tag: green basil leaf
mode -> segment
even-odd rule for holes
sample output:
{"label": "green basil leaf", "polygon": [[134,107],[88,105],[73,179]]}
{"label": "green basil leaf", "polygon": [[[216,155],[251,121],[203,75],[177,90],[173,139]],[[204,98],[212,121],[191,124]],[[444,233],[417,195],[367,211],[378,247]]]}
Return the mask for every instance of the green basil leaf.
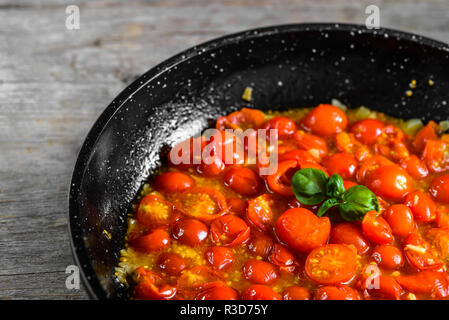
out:
{"label": "green basil leaf", "polygon": [[333,174],[330,178],[327,184],[326,193],[329,198],[333,198],[338,199],[344,194],[345,190],[344,186],[344,182],[341,176],[337,174]]}
{"label": "green basil leaf", "polygon": [[313,205],[317,204],[321,202],[325,199],[326,193],[326,187],[329,179],[327,175],[321,170],[312,168],[305,168],[297,171],[292,178],[292,188],[295,195],[299,202],[306,205]]}
{"label": "green basil leaf", "polygon": [[339,211],[342,218],[348,221],[362,220],[364,216],[367,212],[372,210],[379,211],[379,204],[376,195],[370,190],[366,187],[361,185],[357,185],[350,188],[344,193],[342,197],[342,201],[339,206]]}
{"label": "green basil leaf", "polygon": [[317,216],[320,217],[324,215],[329,209],[335,206],[339,205],[339,203],[337,199],[331,198],[323,202],[317,213]]}

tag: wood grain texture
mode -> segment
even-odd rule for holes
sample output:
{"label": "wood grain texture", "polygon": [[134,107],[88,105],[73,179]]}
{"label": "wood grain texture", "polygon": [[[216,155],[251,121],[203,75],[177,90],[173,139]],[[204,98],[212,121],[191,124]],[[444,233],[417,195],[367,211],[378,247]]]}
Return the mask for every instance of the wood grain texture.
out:
{"label": "wood grain texture", "polygon": [[[224,34],[266,25],[300,22],[340,22],[363,23],[365,19],[364,11],[367,4],[377,4],[381,10],[381,25],[418,33],[449,42],[449,2],[445,0],[389,0],[379,1],[269,0],[185,1],[165,0],[131,1],[106,0],[100,1],[78,0],[0,0],[0,299],[86,299],[87,295],[83,289],[72,291],[65,289],[65,268],[72,263],[67,230],[67,191],[77,153],[90,127],[105,107],[128,83],[153,66],[183,49]],[[65,6],[76,3],[80,7],[81,29],[70,31],[65,28]]]}

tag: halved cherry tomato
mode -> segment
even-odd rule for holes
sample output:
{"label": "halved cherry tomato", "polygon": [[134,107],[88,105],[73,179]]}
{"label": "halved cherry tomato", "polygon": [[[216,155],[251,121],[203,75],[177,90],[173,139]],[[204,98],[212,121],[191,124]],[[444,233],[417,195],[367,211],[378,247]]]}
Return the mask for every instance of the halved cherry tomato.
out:
{"label": "halved cherry tomato", "polygon": [[[278,130],[278,137],[280,138],[284,138],[289,136],[293,134],[296,130],[296,124],[290,119],[285,117],[279,116],[277,116],[267,121],[262,127],[262,129],[269,130],[274,130],[272,129]],[[267,134],[268,138],[269,134]]]}
{"label": "halved cherry tomato", "polygon": [[262,183],[261,179],[255,172],[250,169],[242,167],[231,167],[225,174],[224,179],[225,185],[229,187],[238,193],[247,196],[253,196],[260,192],[262,187]]}
{"label": "halved cherry tomato", "polygon": [[437,200],[444,203],[449,204],[449,175],[443,175],[433,179],[430,185],[429,190],[430,194]]}
{"label": "halved cherry tomato", "polygon": [[449,259],[449,231],[444,229],[436,228],[432,228],[426,233],[426,237],[431,245],[431,247],[436,249],[438,253],[440,258],[445,260]]}
{"label": "halved cherry tomato", "polygon": [[248,220],[261,230],[265,231],[272,227],[277,218],[282,212],[284,208],[282,202],[276,200],[274,196],[270,194],[265,194],[253,199],[248,201],[248,209],[247,213],[248,217]]}
{"label": "halved cherry tomato", "polygon": [[195,298],[195,300],[238,300],[239,296],[238,292],[234,289],[225,285],[216,285],[209,288],[207,288],[199,292]]}
{"label": "halved cherry tomato", "polygon": [[268,260],[273,264],[279,268],[279,270],[291,273],[293,273],[298,265],[298,264],[295,260],[295,256],[287,249],[281,245],[277,244],[274,244],[273,250]]}
{"label": "halved cherry tomato", "polygon": [[298,144],[299,148],[303,149],[309,152],[315,159],[315,160],[319,161],[323,158],[328,154],[328,150],[326,141],[319,137],[308,133],[302,130],[298,130],[294,135],[294,138]]}
{"label": "halved cherry tomato", "polygon": [[419,159],[416,155],[410,155],[410,157],[403,159],[400,163],[401,166],[414,178],[418,179],[425,178],[429,173],[429,171],[427,167],[424,162]]}
{"label": "halved cherry tomato", "polygon": [[397,204],[388,207],[385,211],[383,215],[385,219],[391,227],[393,235],[401,237],[405,237],[409,235],[415,228],[415,224],[413,214],[409,207],[405,205],[401,204]]}
{"label": "halved cherry tomato", "polygon": [[347,153],[336,153],[331,156],[325,160],[325,166],[327,171],[330,175],[334,174],[338,174],[344,179],[352,180],[356,172],[357,166],[357,162],[355,158],[351,154]]}
{"label": "halved cherry tomato", "polygon": [[158,228],[145,235],[139,237],[135,239],[130,239],[130,244],[134,247],[145,252],[152,252],[161,250],[169,245],[170,241],[170,237],[168,233],[164,228]]}
{"label": "halved cherry tomato", "polygon": [[178,198],[176,203],[178,207],[184,214],[207,222],[225,214],[229,211],[225,197],[217,190],[213,188],[197,187],[193,187],[183,192]]}
{"label": "halved cherry tomato", "polygon": [[217,285],[221,285],[220,276],[217,272],[207,267],[203,266],[197,266],[183,271],[181,275],[177,280],[177,286],[180,292],[184,293],[189,294],[198,290],[203,290]]}
{"label": "halved cherry tomato", "polygon": [[219,270],[223,270],[230,267],[234,261],[235,259],[234,255],[231,249],[230,249],[226,247],[220,247],[216,246],[214,247],[210,247],[206,249],[205,256],[206,260],[214,269]]}
{"label": "halved cherry tomato", "polygon": [[282,294],[283,300],[311,300],[311,296],[310,292],[307,288],[299,286],[294,285],[286,288],[284,290]]}
{"label": "halved cherry tomato", "polygon": [[218,117],[216,124],[216,128],[219,130],[232,129],[236,130],[237,129],[245,130],[250,128],[255,129],[259,128],[265,121],[265,116],[263,112],[256,109],[243,108],[239,111],[233,112],[226,116]]}
{"label": "halved cherry tomato", "polygon": [[[213,177],[218,175],[224,171],[226,166],[225,165],[222,159],[216,156],[208,157],[207,155],[206,158],[202,160],[201,165],[200,163],[197,167],[197,172],[202,175],[208,177]],[[209,159],[210,160],[205,160],[205,159]]]}
{"label": "halved cherry tomato", "polygon": [[407,257],[411,264],[417,268],[422,270],[431,269],[439,269],[444,265],[444,261],[438,258],[435,253],[435,249],[432,249],[429,243],[418,234],[417,233],[413,233],[408,236],[406,240],[406,244],[404,250]]}
{"label": "halved cherry tomato", "polygon": [[313,250],[308,256],[305,265],[305,272],[310,279],[320,284],[332,285],[346,282],[350,280],[354,277],[357,267],[357,254],[355,250],[349,246],[340,244],[327,244]]}
{"label": "halved cherry tomato", "polygon": [[434,140],[438,139],[438,136],[436,132],[439,130],[439,126],[433,121],[430,121],[427,125],[420,130],[415,136],[413,140],[412,145],[416,152],[419,153],[423,150],[427,140]]}
{"label": "halved cherry tomato", "polygon": [[439,228],[442,228],[448,230],[449,228],[449,210],[447,207],[443,206],[439,206],[436,211],[436,223]]}
{"label": "halved cherry tomato", "polygon": [[448,276],[446,272],[439,272],[427,270],[420,271],[422,272],[409,275],[401,275],[396,278],[397,282],[405,289],[414,293],[419,294],[429,294],[432,298],[441,299],[449,297],[449,283]]}
{"label": "halved cherry tomato", "polygon": [[363,143],[367,145],[371,145],[375,143],[377,138],[382,134],[382,129],[384,128],[384,124],[381,121],[373,119],[364,119],[359,121],[352,125],[350,130],[354,135],[356,139]]}
{"label": "halved cherry tomato", "polygon": [[401,287],[397,281],[392,277],[380,275],[373,283],[364,281],[362,281],[362,289],[366,298],[371,298],[393,300],[399,300],[401,295],[403,291]]}
{"label": "halved cherry tomato", "polygon": [[405,195],[411,191],[412,187],[412,180],[405,170],[397,165],[386,165],[378,168],[369,174],[366,180],[366,186],[377,195],[378,195],[388,200],[396,201],[400,201]]}
{"label": "halved cherry tomato", "polygon": [[157,176],[154,181],[154,185],[156,189],[162,192],[170,193],[174,193],[183,191],[193,186],[194,185],[194,181],[191,177],[186,174],[179,172],[171,171],[173,172],[169,172],[163,173]]}
{"label": "halved cherry tomato", "polygon": [[374,251],[371,256],[372,261],[373,260],[381,267],[388,270],[392,270],[401,268],[404,264],[404,259],[402,253],[400,249],[393,245],[379,245]]}
{"label": "halved cherry tomato", "polygon": [[387,165],[391,165],[394,163],[385,157],[379,155],[375,155],[367,158],[363,160],[356,174],[357,183],[364,184],[366,177],[373,171],[381,166]]}
{"label": "halved cherry tomato", "polygon": [[364,254],[370,249],[369,244],[364,237],[360,228],[353,224],[348,222],[344,222],[337,225],[333,227],[330,236],[329,243],[338,244],[354,245],[357,250],[358,254]]}
{"label": "halved cherry tomato", "polygon": [[249,237],[250,233],[250,228],[245,221],[240,218],[236,216],[230,215],[225,215],[214,220],[211,224],[210,230],[212,241],[215,243],[219,243],[223,245],[232,247],[243,243],[247,241]]}
{"label": "halved cherry tomato", "polygon": [[345,285],[339,285],[335,286],[323,286],[317,289],[314,294],[314,299],[317,300],[360,300],[360,297],[357,291]]}
{"label": "halved cherry tomato", "polygon": [[140,267],[135,271],[138,284],[134,289],[134,295],[137,299],[150,300],[162,300],[171,299],[175,296],[177,292],[177,288],[174,286],[166,284],[162,281],[162,278],[158,274]]}
{"label": "halved cherry tomato", "polygon": [[272,284],[279,276],[279,274],[275,267],[271,263],[255,259],[250,259],[244,264],[243,269],[243,274],[246,279],[254,283],[259,284]]}
{"label": "halved cherry tomato", "polygon": [[342,131],[346,128],[348,121],[345,113],[339,108],[335,106],[327,104],[321,104],[315,108],[305,116],[301,123],[303,127],[315,134],[323,136],[328,136],[336,134]]}
{"label": "halved cherry tomato", "polygon": [[173,238],[179,241],[184,244],[191,246],[196,246],[202,243],[208,237],[209,231],[206,225],[202,222],[196,219],[185,218],[187,219],[182,219],[175,223],[174,227],[172,229],[172,234]]}
{"label": "halved cherry tomato", "polygon": [[254,284],[245,289],[242,295],[242,299],[245,300],[282,300],[281,296],[270,287],[265,285],[262,285]]}
{"label": "halved cherry tomato", "polygon": [[291,169],[297,168],[297,160],[286,160],[288,161],[283,161],[279,163],[276,173],[268,176],[267,178],[267,182],[270,189],[271,190],[281,195],[286,196],[293,195],[293,191],[292,189],[290,180],[286,176],[287,172]]}
{"label": "halved cherry tomato", "polygon": [[327,242],[330,232],[331,226],[329,218],[325,217],[320,218],[307,209],[301,208],[293,208],[284,212],[277,220],[275,226],[276,233],[280,240],[284,243],[291,249],[298,252],[309,252],[315,248],[321,246]]}
{"label": "halved cherry tomato", "polygon": [[227,202],[229,208],[229,212],[235,213],[235,214],[240,216],[244,216],[248,207],[248,202],[242,199],[238,198],[229,198],[228,197]]}
{"label": "halved cherry tomato", "polygon": [[160,269],[168,274],[173,276],[177,275],[182,271],[187,268],[188,264],[188,261],[180,256],[180,255],[173,253],[165,252],[167,253],[162,253],[158,258],[157,263]]}
{"label": "halved cherry tomato", "polygon": [[264,233],[259,233],[259,232],[253,235],[252,235],[250,240],[247,245],[249,250],[253,253],[263,258],[267,258],[270,254],[273,248],[273,238],[270,236]]}
{"label": "halved cherry tomato", "polygon": [[372,242],[378,244],[388,244],[392,243],[394,239],[391,228],[386,220],[380,216],[378,214],[375,210],[373,210],[366,213],[362,221],[362,230],[365,237]]}
{"label": "halved cherry tomato", "polygon": [[414,216],[415,220],[425,222],[429,222],[435,220],[436,216],[436,205],[432,199],[429,195],[421,191],[416,191],[408,193],[404,200],[404,204],[410,208]]}
{"label": "halved cherry tomato", "polygon": [[155,225],[162,224],[169,224],[175,220],[174,209],[173,204],[165,200],[164,197],[153,194],[148,194],[140,201],[136,216],[137,220],[143,225],[147,227],[151,227]]}

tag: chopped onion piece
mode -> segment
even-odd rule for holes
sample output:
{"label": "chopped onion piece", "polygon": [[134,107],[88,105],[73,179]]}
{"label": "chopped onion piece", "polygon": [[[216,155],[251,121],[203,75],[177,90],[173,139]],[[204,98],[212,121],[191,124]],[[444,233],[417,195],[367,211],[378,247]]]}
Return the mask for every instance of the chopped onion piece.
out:
{"label": "chopped onion piece", "polygon": [[332,105],[337,107],[344,111],[345,111],[349,108],[347,106],[342,103],[342,102],[337,99],[332,99],[331,102]]}

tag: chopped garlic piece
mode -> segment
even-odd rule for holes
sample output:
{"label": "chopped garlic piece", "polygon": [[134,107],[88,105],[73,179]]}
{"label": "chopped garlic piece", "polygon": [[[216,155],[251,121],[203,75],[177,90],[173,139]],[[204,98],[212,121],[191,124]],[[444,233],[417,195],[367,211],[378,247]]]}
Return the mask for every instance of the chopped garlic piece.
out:
{"label": "chopped garlic piece", "polygon": [[252,95],[253,89],[250,87],[246,87],[244,90],[243,94],[242,95],[242,99],[249,102],[250,101],[252,100]]}
{"label": "chopped garlic piece", "polygon": [[425,252],[426,254],[426,249],[422,247],[409,244],[405,245],[406,249],[420,253],[424,254]]}

